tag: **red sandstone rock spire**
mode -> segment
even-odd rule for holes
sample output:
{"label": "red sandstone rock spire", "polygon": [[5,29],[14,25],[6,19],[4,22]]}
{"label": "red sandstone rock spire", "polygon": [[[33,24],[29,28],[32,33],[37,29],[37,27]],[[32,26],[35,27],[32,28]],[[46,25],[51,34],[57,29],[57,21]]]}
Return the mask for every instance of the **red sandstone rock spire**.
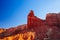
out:
{"label": "red sandstone rock spire", "polygon": [[27,22],[28,27],[31,27],[33,23],[34,13],[32,9],[28,15]]}
{"label": "red sandstone rock spire", "polygon": [[35,16],[33,11],[31,10],[29,14],[28,13],[27,24],[28,28],[37,27],[43,25],[43,20],[38,18],[38,17]]}
{"label": "red sandstone rock spire", "polygon": [[33,10],[30,10],[30,13],[27,15],[31,17],[35,15],[34,14]]}

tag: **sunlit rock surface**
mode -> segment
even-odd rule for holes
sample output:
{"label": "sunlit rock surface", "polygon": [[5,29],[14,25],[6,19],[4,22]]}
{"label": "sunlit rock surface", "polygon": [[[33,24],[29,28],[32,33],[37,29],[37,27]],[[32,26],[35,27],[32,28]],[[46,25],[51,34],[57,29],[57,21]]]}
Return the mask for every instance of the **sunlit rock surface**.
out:
{"label": "sunlit rock surface", "polygon": [[4,32],[5,30],[6,32],[6,29],[0,28],[0,33]]}
{"label": "sunlit rock surface", "polygon": [[0,31],[0,40],[60,40],[60,13],[49,13],[46,15],[46,19],[44,20],[41,19],[35,16],[33,11],[31,10],[28,15],[27,18],[27,24],[17,26],[17,27],[10,28],[6,29],[2,29],[1,27]]}

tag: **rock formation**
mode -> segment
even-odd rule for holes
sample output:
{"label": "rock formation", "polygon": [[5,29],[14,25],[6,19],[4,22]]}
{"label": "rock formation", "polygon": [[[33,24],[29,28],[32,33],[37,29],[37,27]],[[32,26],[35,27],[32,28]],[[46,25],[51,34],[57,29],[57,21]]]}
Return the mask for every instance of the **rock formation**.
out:
{"label": "rock formation", "polygon": [[44,20],[41,19],[35,16],[33,11],[31,10],[28,15],[27,18],[27,24],[21,25],[14,28],[4,29],[5,30],[1,29],[0,30],[0,40],[60,40],[60,13],[49,13],[46,15],[46,19]]}
{"label": "rock formation", "polygon": [[28,18],[27,22],[28,20],[27,24],[29,28],[31,27],[35,27],[36,25],[36,27],[39,26],[43,25],[44,24],[44,20],[41,19],[35,16],[33,11],[31,10],[29,14],[28,13]]}
{"label": "rock formation", "polygon": [[59,14],[53,13],[49,13],[48,15],[47,13],[46,20],[46,21],[49,26],[55,26],[60,27],[60,17],[59,19],[60,15],[60,12]]}

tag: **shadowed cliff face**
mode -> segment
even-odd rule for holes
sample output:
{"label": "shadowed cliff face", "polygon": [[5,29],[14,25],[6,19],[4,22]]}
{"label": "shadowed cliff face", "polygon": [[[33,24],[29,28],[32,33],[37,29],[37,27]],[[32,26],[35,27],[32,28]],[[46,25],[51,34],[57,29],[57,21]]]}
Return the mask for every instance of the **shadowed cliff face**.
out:
{"label": "shadowed cliff face", "polygon": [[58,13],[50,13],[46,15],[46,19],[44,20],[43,20],[35,16],[33,11],[31,10],[27,17],[27,24],[21,25],[18,26],[14,28],[4,29],[0,29],[0,40],[60,40],[60,13],[56,14]]}

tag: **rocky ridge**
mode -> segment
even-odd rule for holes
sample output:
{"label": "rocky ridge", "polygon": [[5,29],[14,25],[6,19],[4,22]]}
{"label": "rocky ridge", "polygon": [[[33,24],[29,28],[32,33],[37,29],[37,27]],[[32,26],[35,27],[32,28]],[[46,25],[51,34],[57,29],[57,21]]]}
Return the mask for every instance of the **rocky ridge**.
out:
{"label": "rocky ridge", "polygon": [[0,29],[0,40],[60,40],[60,13],[49,13],[46,15],[46,19],[44,20],[41,19],[35,16],[33,11],[31,10],[28,15],[27,18],[27,24],[21,25],[14,28],[4,29]]}

